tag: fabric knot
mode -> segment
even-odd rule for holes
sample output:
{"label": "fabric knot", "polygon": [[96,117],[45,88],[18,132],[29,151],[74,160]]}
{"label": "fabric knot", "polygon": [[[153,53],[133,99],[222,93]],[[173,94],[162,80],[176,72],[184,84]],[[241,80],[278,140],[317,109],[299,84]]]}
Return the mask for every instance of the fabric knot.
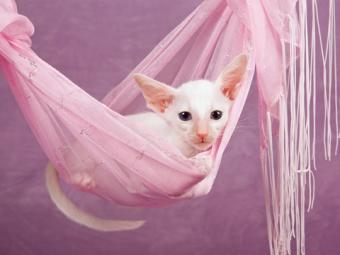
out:
{"label": "fabric knot", "polygon": [[6,8],[0,3],[0,32],[3,37],[13,46],[21,48],[27,48],[31,47],[31,41],[30,37],[34,34],[34,26],[27,17],[17,14],[16,10],[12,10],[8,11],[8,8]]}

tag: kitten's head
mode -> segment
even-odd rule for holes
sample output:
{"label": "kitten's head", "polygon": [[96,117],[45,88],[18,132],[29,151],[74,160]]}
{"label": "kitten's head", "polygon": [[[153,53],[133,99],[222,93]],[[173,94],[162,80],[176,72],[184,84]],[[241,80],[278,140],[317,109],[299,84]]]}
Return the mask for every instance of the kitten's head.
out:
{"label": "kitten's head", "polygon": [[190,145],[196,150],[203,151],[209,148],[220,134],[228,120],[231,106],[238,93],[242,78],[246,70],[247,62],[247,57],[244,55],[239,55],[222,71],[217,80],[213,82],[206,80],[196,80],[185,83],[178,88],[174,88],[141,74],[135,74],[134,77],[141,90],[149,108],[158,114],[170,125],[181,139]]}

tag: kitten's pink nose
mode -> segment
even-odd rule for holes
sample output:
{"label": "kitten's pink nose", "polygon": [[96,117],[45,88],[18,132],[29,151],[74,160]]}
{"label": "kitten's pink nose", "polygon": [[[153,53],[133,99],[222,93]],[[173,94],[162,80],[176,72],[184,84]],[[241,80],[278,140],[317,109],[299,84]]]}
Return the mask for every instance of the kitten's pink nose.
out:
{"label": "kitten's pink nose", "polygon": [[205,139],[208,135],[208,133],[206,132],[197,132],[196,134],[199,139],[200,137],[200,139],[203,143]]}
{"label": "kitten's pink nose", "polygon": [[209,131],[208,127],[207,120],[206,122],[203,118],[202,120],[199,120],[196,127],[196,136],[201,140],[202,144],[207,137],[208,135],[208,129]]}

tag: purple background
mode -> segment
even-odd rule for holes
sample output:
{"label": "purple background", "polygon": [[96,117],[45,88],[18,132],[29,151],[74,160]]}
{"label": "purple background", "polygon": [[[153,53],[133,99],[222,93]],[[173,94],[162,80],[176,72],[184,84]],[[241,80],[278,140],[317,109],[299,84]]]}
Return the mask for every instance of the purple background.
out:
{"label": "purple background", "polygon": [[[4,79],[0,77],[0,255],[25,254],[43,255],[50,254],[174,254],[234,254],[269,254],[267,237],[264,202],[259,157],[259,138],[257,124],[257,91],[254,83],[239,125],[225,153],[220,171],[212,191],[208,196],[157,209],[128,208],[113,204],[88,194],[81,193],[70,187],[65,187],[68,194],[83,208],[100,216],[123,219],[147,219],[147,224],[135,232],[101,233],[84,228],[68,220],[57,210],[48,197],[44,182],[44,170],[47,160],[27,126]],[[116,84],[130,72],[163,37],[199,4],[200,0],[114,0],[70,0],[66,1],[44,0],[17,0],[20,12],[28,16],[36,26],[36,32],[33,38],[33,49],[43,58],[99,100]],[[327,255],[340,254],[339,238],[340,232],[340,156],[330,162],[322,161],[323,145],[318,140],[318,170],[315,174],[317,188],[315,208],[307,215],[307,255],[323,254]],[[321,6],[321,16],[326,17],[327,3]]]}

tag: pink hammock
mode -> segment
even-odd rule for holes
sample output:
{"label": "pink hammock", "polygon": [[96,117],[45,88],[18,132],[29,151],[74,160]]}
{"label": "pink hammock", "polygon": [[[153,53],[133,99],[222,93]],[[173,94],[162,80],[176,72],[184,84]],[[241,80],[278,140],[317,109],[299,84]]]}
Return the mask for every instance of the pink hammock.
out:
{"label": "pink hammock", "polygon": [[[176,149],[162,141],[157,135],[128,122],[123,115],[143,110],[145,104],[140,92],[135,85],[131,75],[113,88],[100,103],[41,59],[30,49],[33,26],[27,18],[18,14],[14,0],[1,0],[0,8],[0,60],[11,89],[29,125],[45,153],[65,181],[78,186],[80,177],[85,175],[93,181],[88,185],[79,187],[111,201],[130,206],[157,206],[171,203],[180,199],[186,199],[206,195],[210,190],[218,171],[222,156],[236,125],[244,105],[254,75],[255,65],[260,97],[262,132],[262,149],[270,246],[272,255],[282,251],[288,252],[293,228],[303,229],[303,226],[291,224],[292,218],[284,214],[300,202],[289,203],[291,195],[280,191],[285,190],[288,184],[273,176],[269,169],[273,169],[272,121],[279,120],[280,145],[289,138],[282,130],[286,122],[287,110],[287,92],[288,88],[285,70],[297,58],[296,46],[301,46],[302,39],[296,12],[296,0],[260,0],[256,1],[236,0],[205,0],[152,51],[131,73],[142,73],[176,87],[185,81],[202,78],[213,80],[222,69],[238,54],[245,53],[250,57],[246,77],[231,112],[230,118],[222,136],[210,150],[189,159],[181,155]],[[281,164],[278,171],[291,168]],[[296,191],[287,188],[290,193]],[[302,173],[310,174],[310,170]],[[299,246],[301,253],[304,248]]]}
{"label": "pink hammock", "polygon": [[[81,188],[121,204],[133,206],[152,206],[170,203],[176,200],[200,196],[209,192],[217,173],[223,152],[235,127],[246,99],[254,72],[254,54],[252,50],[251,34],[238,15],[225,1],[209,1],[204,2],[154,49],[150,54],[132,73],[139,72],[176,86],[188,80],[201,78],[214,79],[233,57],[243,52],[248,52],[251,60],[242,89],[233,109],[230,119],[221,140],[217,142],[209,152],[203,153],[192,159],[185,158],[174,148],[160,140],[156,135],[131,124],[122,114],[143,110],[145,103],[131,76],[129,76],[106,96],[102,103],[92,97],[38,57],[31,50],[29,37],[33,32],[33,27],[28,19],[16,13],[14,1],[7,1],[7,5],[1,4],[1,36],[0,41],[3,66],[14,94],[30,126],[44,151],[65,181],[78,185],[78,176],[86,174],[94,180],[90,186]],[[205,164],[207,158],[211,158],[213,162],[212,168]]]}

